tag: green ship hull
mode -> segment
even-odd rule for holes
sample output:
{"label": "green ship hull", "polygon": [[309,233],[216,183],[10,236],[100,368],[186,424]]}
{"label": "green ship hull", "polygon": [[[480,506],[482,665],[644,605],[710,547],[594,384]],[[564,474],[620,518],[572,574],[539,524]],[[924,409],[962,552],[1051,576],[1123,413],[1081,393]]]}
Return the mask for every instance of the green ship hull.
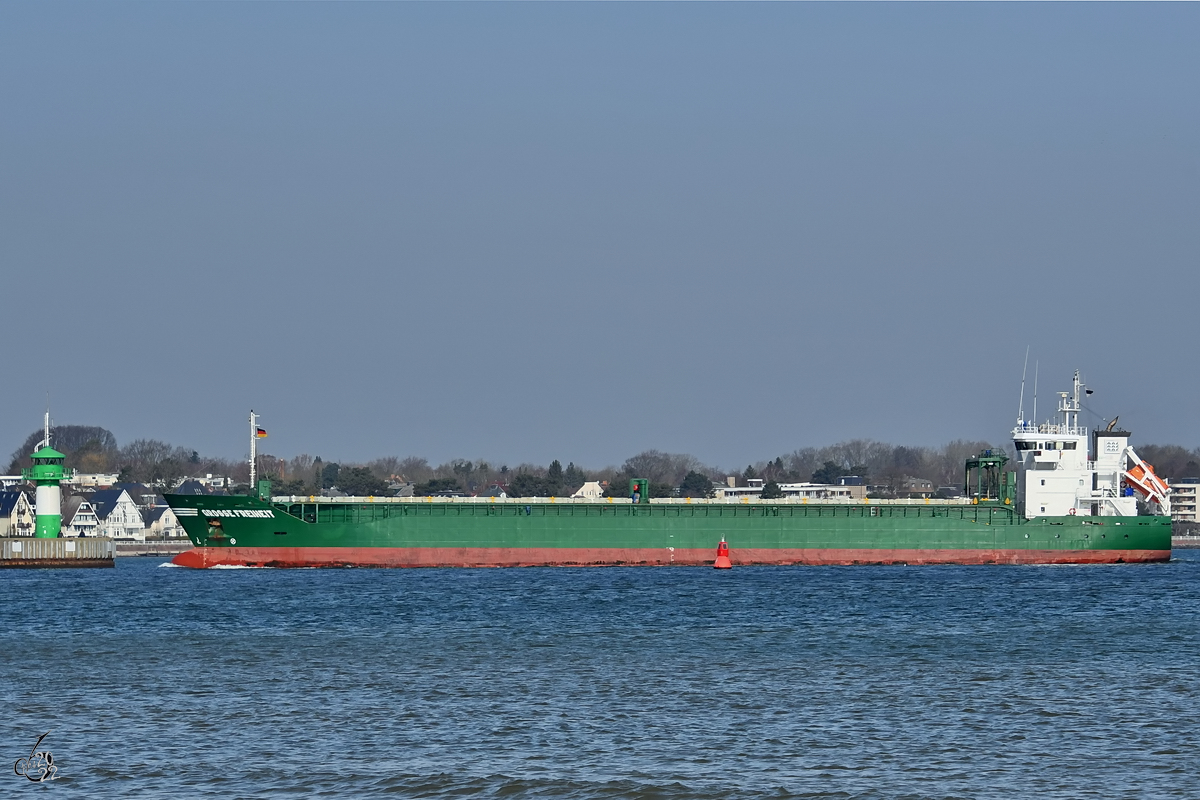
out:
{"label": "green ship hull", "polygon": [[484,498],[446,499],[332,499],[267,502],[254,497],[166,496],[195,548],[175,558],[177,564],[193,567],[248,566],[303,567],[341,566],[442,567],[609,565],[713,565],[719,542],[727,541],[733,564],[1025,564],[1145,562],[1170,560],[1171,518],[1162,516],[1104,517],[1073,516],[1026,519],[1008,504],[903,503],[817,504],[786,502],[657,501],[653,503],[489,500]]}

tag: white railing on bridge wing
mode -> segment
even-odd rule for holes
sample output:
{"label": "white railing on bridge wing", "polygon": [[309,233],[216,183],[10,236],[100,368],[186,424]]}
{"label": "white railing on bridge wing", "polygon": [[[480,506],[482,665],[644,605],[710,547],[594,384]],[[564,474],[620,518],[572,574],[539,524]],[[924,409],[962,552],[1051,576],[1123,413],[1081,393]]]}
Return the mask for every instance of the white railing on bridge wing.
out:
{"label": "white railing on bridge wing", "polygon": [[1021,423],[1014,428],[1014,435],[1028,434],[1033,435],[1042,434],[1049,435],[1088,436],[1088,427],[1069,426],[1053,423],[1043,423],[1039,424],[1029,423]]}

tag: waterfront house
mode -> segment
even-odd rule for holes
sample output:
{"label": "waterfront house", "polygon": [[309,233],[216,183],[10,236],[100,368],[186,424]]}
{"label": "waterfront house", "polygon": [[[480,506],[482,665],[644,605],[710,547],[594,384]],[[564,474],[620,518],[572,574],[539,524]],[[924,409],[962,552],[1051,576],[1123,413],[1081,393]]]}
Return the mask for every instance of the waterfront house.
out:
{"label": "waterfront house", "polygon": [[88,495],[75,495],[66,500],[63,505],[61,536],[68,537],[90,537],[97,536],[99,521]]}
{"label": "waterfront house", "polygon": [[13,490],[0,492],[0,537],[32,536],[34,532],[35,518],[35,510],[27,495],[22,491]]}
{"label": "waterfront house", "polygon": [[64,482],[83,488],[89,488],[93,489],[104,488],[112,488],[118,481],[120,476],[116,473],[76,473],[74,477]]}
{"label": "waterfront house", "polygon": [[208,487],[205,482],[199,479],[189,478],[180,483],[172,492],[173,494],[186,495],[209,495],[213,494],[213,490]]}
{"label": "waterfront house", "polygon": [[576,492],[571,495],[572,498],[582,498],[593,501],[599,501],[603,496],[604,488],[596,481],[587,481]]}
{"label": "waterfront house", "polygon": [[183,479],[169,492],[175,494],[204,495],[227,495],[227,488],[232,485],[232,481],[226,476],[216,476],[208,474],[203,477],[189,477]]}
{"label": "waterfront house", "polygon": [[145,525],[145,537],[154,539],[173,538],[181,538],[187,535],[180,524],[174,512],[168,505],[156,505],[143,510],[142,514]]}
{"label": "waterfront house", "polygon": [[145,484],[130,482],[125,482],[116,484],[109,488],[115,489],[124,489],[129,495],[132,500],[140,507],[150,507],[157,504],[157,500],[158,494],[157,490]]}
{"label": "waterfront house", "polygon": [[144,541],[146,528],[140,509],[137,504],[125,489],[98,490],[91,495],[90,501],[98,520],[98,535],[121,540]]}
{"label": "waterfront house", "polygon": [[226,476],[215,476],[210,473],[202,477],[196,477],[195,480],[207,489],[214,494],[224,494],[227,489],[232,485],[231,479]]}
{"label": "waterfront house", "polygon": [[920,499],[932,497],[935,491],[932,481],[925,479],[906,476],[903,481],[897,496],[913,499]]}

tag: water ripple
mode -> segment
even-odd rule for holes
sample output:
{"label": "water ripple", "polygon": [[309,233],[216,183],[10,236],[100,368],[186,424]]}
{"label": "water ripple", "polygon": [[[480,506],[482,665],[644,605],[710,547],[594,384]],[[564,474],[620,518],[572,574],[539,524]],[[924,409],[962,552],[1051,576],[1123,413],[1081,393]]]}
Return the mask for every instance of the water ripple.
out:
{"label": "water ripple", "polygon": [[925,567],[738,568],[726,575],[700,569],[329,570],[162,570],[153,559],[121,559],[115,570],[0,573],[0,741],[14,760],[44,732],[63,776],[55,790],[79,797],[291,797],[818,798],[1199,797],[1200,781],[1191,759],[1200,722],[1192,644],[1200,631],[1200,558],[1184,550],[1170,564],[1051,569],[1012,567]]}

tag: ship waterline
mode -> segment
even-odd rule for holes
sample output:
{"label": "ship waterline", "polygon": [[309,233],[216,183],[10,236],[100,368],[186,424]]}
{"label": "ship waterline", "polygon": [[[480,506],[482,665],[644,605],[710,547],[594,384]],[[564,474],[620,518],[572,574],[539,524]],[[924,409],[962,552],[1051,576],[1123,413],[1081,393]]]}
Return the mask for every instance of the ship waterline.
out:
{"label": "ship waterline", "polygon": [[[504,548],[206,548],[191,549],[173,560],[177,565],[195,568],[231,566],[292,568],[345,567],[412,568],[644,566],[713,566],[712,550],[678,550],[665,553],[660,549]],[[1064,564],[1139,563],[1168,561],[1170,550],[974,550],[809,548],[805,549],[745,550],[733,554],[740,565],[812,566],[981,564]]]}

